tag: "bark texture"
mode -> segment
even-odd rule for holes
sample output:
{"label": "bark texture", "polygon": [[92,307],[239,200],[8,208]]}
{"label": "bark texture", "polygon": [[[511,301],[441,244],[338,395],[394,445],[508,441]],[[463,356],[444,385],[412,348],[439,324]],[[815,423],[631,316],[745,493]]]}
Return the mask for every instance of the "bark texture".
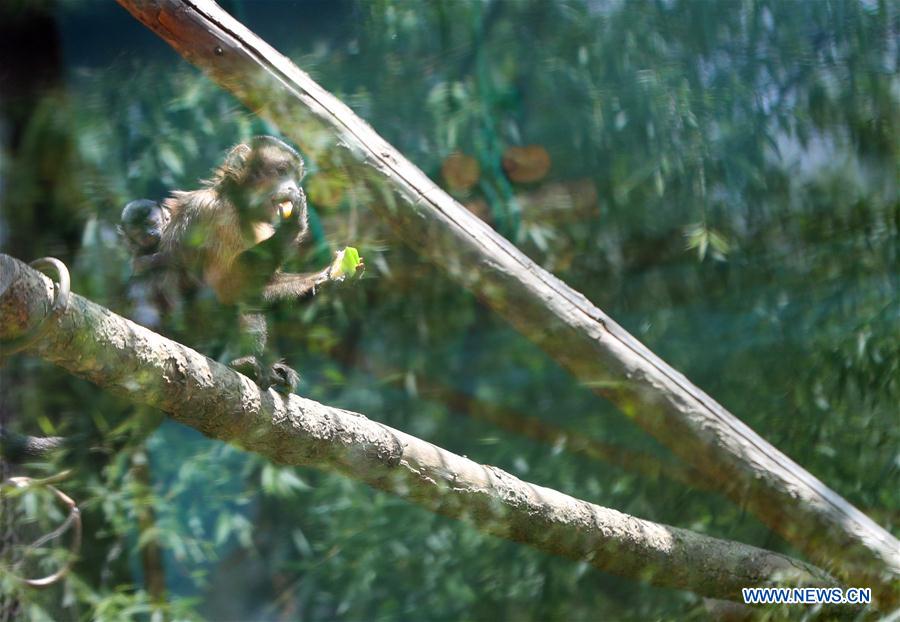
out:
{"label": "bark texture", "polygon": [[155,407],[212,438],[232,442],[281,464],[314,466],[341,473],[445,515],[467,520],[486,533],[524,543],[546,552],[586,562],[605,571],[662,586],[689,590],[711,598],[739,599],[741,587],[774,584],[834,585],[834,580],[819,569],[780,554],[629,516],[519,479],[495,467],[480,464],[355,413],[293,395],[286,398],[273,390],[263,391],[248,378],[180,344],[167,339],[73,293],[66,310],[46,318],[54,293],[51,280],[10,256],[0,255],[0,340],[17,339],[44,322],[43,336],[24,350],[133,401]]}
{"label": "bark texture", "polygon": [[583,296],[541,268],[437,186],[355,114],[282,55],[209,0],[117,0],[125,8],[254,111],[274,122],[310,156],[345,166],[351,179],[369,183],[372,207],[414,248],[441,266],[601,396],[607,398],[706,478],[708,483],[745,507],[788,541],[856,585],[870,585],[887,605],[900,599],[900,541],[765,440],[658,357]]}
{"label": "bark texture", "polygon": [[4,459],[14,463],[20,462],[25,459],[43,457],[56,450],[65,447],[69,442],[65,437],[36,437],[17,434],[5,429],[0,429],[0,459]]}

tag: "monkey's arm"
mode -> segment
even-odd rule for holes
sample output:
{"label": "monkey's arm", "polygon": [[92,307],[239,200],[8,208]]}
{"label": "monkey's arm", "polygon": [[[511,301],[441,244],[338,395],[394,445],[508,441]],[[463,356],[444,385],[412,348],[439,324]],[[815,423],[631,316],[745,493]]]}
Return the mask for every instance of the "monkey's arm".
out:
{"label": "monkey's arm", "polygon": [[134,256],[132,259],[132,271],[135,276],[141,275],[153,270],[171,265],[171,254],[164,252],[157,252],[151,254]]}
{"label": "monkey's arm", "polygon": [[342,266],[346,250],[336,253],[334,262],[318,272],[301,274],[276,272],[263,291],[263,299],[268,302],[290,299],[300,298],[310,293],[315,295],[315,289],[323,283],[334,280],[341,281],[349,275],[365,269],[364,259],[358,256],[358,263],[354,268],[353,272],[348,272],[346,267]]}
{"label": "monkey's arm", "polygon": [[231,303],[256,299],[260,296],[266,297],[266,291],[269,286],[277,282],[275,276],[287,257],[296,250],[297,233],[295,227],[288,227],[281,225],[272,236],[237,255],[224,273],[214,271],[206,275],[222,301]]}
{"label": "monkey's arm", "polygon": [[300,298],[310,293],[315,293],[315,288],[329,280],[330,276],[330,266],[318,272],[301,274],[276,272],[269,283],[264,287],[262,295],[264,300],[268,302]]}

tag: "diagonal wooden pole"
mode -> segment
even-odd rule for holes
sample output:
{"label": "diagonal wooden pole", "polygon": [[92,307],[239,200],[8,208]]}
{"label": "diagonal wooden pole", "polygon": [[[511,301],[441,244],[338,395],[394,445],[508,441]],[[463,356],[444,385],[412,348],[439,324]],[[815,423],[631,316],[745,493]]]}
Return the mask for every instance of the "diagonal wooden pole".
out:
{"label": "diagonal wooden pole", "polygon": [[441,266],[592,389],[609,400],[741,506],[746,507],[793,545],[856,585],[872,586],[885,603],[900,602],[900,541],[782,453],[639,342],[582,295],[540,267],[438,187],[352,111],[292,63],[210,0],[117,0],[126,9],[255,112],[270,120],[314,158],[328,156],[331,162],[342,162],[354,180],[367,184],[375,196],[371,206],[415,249]]}

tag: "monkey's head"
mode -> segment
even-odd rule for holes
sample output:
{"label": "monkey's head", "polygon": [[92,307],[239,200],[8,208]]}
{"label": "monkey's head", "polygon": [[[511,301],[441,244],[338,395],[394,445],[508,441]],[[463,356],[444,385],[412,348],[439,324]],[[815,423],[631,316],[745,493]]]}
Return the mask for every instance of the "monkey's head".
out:
{"label": "monkey's head", "polygon": [[271,136],[256,136],[247,144],[240,144],[232,148],[221,167],[217,169],[210,183],[238,208],[243,222],[274,222],[294,218],[304,223],[306,218],[306,198],[299,184],[305,172],[303,160],[295,150],[282,141]]}
{"label": "monkey's head", "polygon": [[163,231],[168,224],[170,215],[168,210],[155,201],[144,199],[138,199],[130,202],[123,208],[117,230],[134,254],[148,254],[157,250],[162,236]]}

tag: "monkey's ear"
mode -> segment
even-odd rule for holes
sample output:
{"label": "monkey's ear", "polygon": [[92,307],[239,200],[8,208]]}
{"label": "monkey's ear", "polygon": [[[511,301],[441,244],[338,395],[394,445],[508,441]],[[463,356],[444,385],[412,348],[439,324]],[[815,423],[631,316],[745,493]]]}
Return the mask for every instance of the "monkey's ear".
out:
{"label": "monkey's ear", "polygon": [[234,179],[239,179],[245,169],[252,151],[251,147],[246,144],[242,143],[233,147],[226,156],[221,166],[215,171],[213,181],[215,183],[219,183],[225,179],[229,178]]}
{"label": "monkey's ear", "polygon": [[240,169],[244,167],[252,151],[249,145],[242,143],[235,146],[229,151],[222,166],[235,169]]}

